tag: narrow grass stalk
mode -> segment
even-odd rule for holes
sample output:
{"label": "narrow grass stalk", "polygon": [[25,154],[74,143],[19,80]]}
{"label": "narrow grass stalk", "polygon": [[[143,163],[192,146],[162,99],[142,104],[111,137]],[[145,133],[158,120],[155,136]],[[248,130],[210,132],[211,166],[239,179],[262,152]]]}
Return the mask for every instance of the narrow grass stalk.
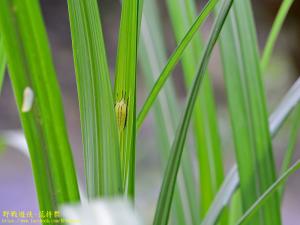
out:
{"label": "narrow grass stalk", "polygon": [[[269,133],[265,99],[261,76],[253,18],[250,2],[247,0],[236,0],[229,18],[225,25],[221,38],[221,45],[225,79],[234,138],[236,156],[237,160],[240,178],[240,185],[243,207],[244,211],[253,204],[258,197],[275,181],[276,175],[270,135]],[[280,213],[280,208],[278,196],[274,195],[267,205],[261,210],[260,215],[253,219],[252,224],[281,224]]]}
{"label": "narrow grass stalk", "polygon": [[45,29],[43,22],[39,5],[37,0],[2,0],[0,10],[0,32],[3,36],[4,46],[8,64],[9,73],[13,88],[21,121],[28,145],[40,208],[40,210],[57,210],[58,204],[79,201],[79,196],[77,183],[70,145],[68,140],[63,111],[62,100],[52,60]]}
{"label": "narrow grass stalk", "polygon": [[119,137],[121,161],[121,166],[123,185],[124,190],[126,195],[131,198],[134,198],[135,174],[135,151],[136,129],[136,81],[137,59],[137,53],[139,24],[140,20],[139,18],[140,2],[139,0],[122,0],[122,6],[121,21],[120,26],[117,59],[115,87],[114,91],[115,103],[115,108],[117,119]]}
{"label": "narrow grass stalk", "polygon": [[235,164],[230,170],[223,182],[210,207],[206,215],[203,220],[202,219],[201,225],[215,225],[217,222],[219,218],[221,218],[222,214],[224,211],[224,209],[228,204],[233,195],[239,186],[239,177],[237,169],[237,167]]}
{"label": "narrow grass stalk", "polygon": [[242,207],[241,193],[239,189],[238,188],[232,196],[230,203],[229,209],[229,213],[228,224],[235,224],[243,214]]}
{"label": "narrow grass stalk", "polygon": [[210,0],[204,8],[196,19],[193,24],[180,43],[172,54],[167,63],[156,82],[146,100],[141,110],[138,115],[137,122],[137,128],[139,129],[141,126],[151,107],[154,102],[167,79],[172,71],[175,67],[182,56],[183,53],[186,48],[189,44],[193,37],[196,33],[204,21],[213,9],[217,2],[217,0]]}
{"label": "narrow grass stalk", "polygon": [[[224,208],[228,203],[232,195],[239,186],[240,182],[239,177],[237,171],[237,165],[234,165],[226,177],[220,189],[216,195],[214,200],[210,207],[208,212],[201,225],[214,225],[223,212]],[[298,79],[290,89],[276,109],[269,118],[269,127],[272,138],[274,138],[281,127],[290,114],[300,102],[300,79]]]}
{"label": "narrow grass stalk", "polygon": [[[270,125],[270,129],[273,137],[278,132],[281,126],[283,121],[285,121],[292,110],[296,108],[299,103],[300,99],[300,79],[298,78],[299,79],[295,82],[281,101],[277,108],[277,110],[269,117]],[[273,131],[276,133],[272,133]]]}
{"label": "narrow grass stalk", "polygon": [[[282,3],[274,22],[272,26],[271,31],[267,39],[265,49],[264,47],[263,55],[261,60],[261,64],[262,72],[264,72],[269,64],[270,60],[274,47],[276,41],[278,37],[289,10],[293,4],[294,0],[284,0]],[[293,155],[295,148],[296,143],[297,141],[297,137],[298,131],[300,127],[300,107],[298,107],[298,109],[293,113],[295,114],[293,120],[289,142],[287,150],[285,154],[284,153],[284,158],[281,169],[281,174],[283,174],[288,168],[292,160]],[[284,192],[285,185],[284,185],[280,188],[279,193],[280,198],[282,201]]]}
{"label": "narrow grass stalk", "polygon": [[74,0],[68,0],[69,13],[72,38],[73,51],[76,74],[77,86],[80,109],[80,113],[84,154],[85,169],[88,198],[103,196],[110,196],[122,194],[122,185],[118,134],[115,116],[112,90],[110,80],[110,75],[106,56],[105,47],[97,1],[95,0],[86,1]]}
{"label": "narrow grass stalk", "polygon": [[[289,137],[288,145],[287,149],[284,154],[284,158],[282,164],[280,172],[280,174],[284,174],[285,171],[287,171],[292,161],[294,153],[296,149],[296,145],[298,140],[300,127],[300,106],[298,106],[293,114],[291,122],[291,129]],[[283,200],[284,191],[285,189],[285,185],[281,185],[283,186],[279,189],[279,193],[281,201]]]}
{"label": "narrow grass stalk", "polygon": [[295,0],[283,0],[283,1],[280,8],[278,13],[272,26],[271,31],[267,39],[266,45],[262,56],[261,64],[262,72],[264,72],[269,63],[274,47],[274,46],[279,34],[284,22],[289,10],[291,7],[294,1]]}
{"label": "narrow grass stalk", "polygon": [[300,160],[296,162],[286,171],[269,187],[258,199],[245,213],[235,225],[239,225],[246,224],[253,216],[262,206],[264,204],[275,194],[277,194],[277,190],[285,183],[289,176],[290,176],[300,169]]}
{"label": "narrow grass stalk", "polygon": [[[149,88],[153,87],[155,81],[166,62],[166,48],[163,41],[161,22],[157,12],[158,8],[155,1],[146,1],[144,7],[146,9],[143,14],[140,43],[140,60],[147,87]],[[197,224],[199,208],[196,196],[198,195],[196,182],[195,182],[193,174],[193,167],[190,147],[186,148],[190,151],[185,151],[183,157],[174,194],[174,203],[172,207],[171,218],[172,224]],[[176,127],[178,123],[178,115],[179,107],[176,101],[176,97],[170,79],[161,91],[157,102],[153,105],[153,109],[155,122],[154,126],[158,144],[157,148],[160,155],[163,169],[167,161],[172,141],[175,135]]]}
{"label": "narrow grass stalk", "polygon": [[[288,11],[291,6],[293,1],[287,0],[288,1],[283,1],[283,2],[279,11],[277,15],[268,38],[266,44],[261,62],[261,66],[262,72],[264,72],[270,60],[271,54],[273,51],[274,45],[277,38],[280,30],[286,17]],[[230,224],[234,224],[234,221],[237,221],[237,215],[236,211],[240,211],[239,209],[241,208],[240,204],[241,198],[239,197],[238,199],[236,198],[233,199],[234,203],[231,208],[231,213],[234,218],[230,221]],[[286,157],[290,157],[288,155],[293,152],[292,141],[293,143],[293,141],[291,136],[290,145],[286,154],[285,153]],[[287,164],[286,166],[286,170],[287,168],[289,164]],[[296,129],[294,126],[293,130]]]}
{"label": "narrow grass stalk", "polygon": [[200,66],[194,81],[193,86],[189,95],[187,105],[183,116],[177,131],[171,150],[167,167],[165,173],[163,182],[157,205],[154,221],[153,225],[163,224],[167,224],[174,191],[175,184],[183,150],[185,143],[188,130],[192,114],[194,107],[207,66],[211,53],[220,33],[225,20],[233,2],[233,0],[224,0],[222,3],[222,7],[214,24],[212,30],[208,43],[205,48],[203,56],[201,60]]}
{"label": "narrow grass stalk", "polygon": [[1,93],[2,88],[5,72],[6,61],[4,51],[3,40],[1,36],[0,37],[0,95]]}
{"label": "narrow grass stalk", "polygon": [[[200,180],[200,190],[202,194],[200,194],[200,217],[204,217],[219,187],[222,183],[224,175],[223,171],[222,158],[220,146],[220,141],[217,123],[217,119],[214,98],[212,90],[210,78],[206,74],[205,76],[199,97],[195,105],[195,108],[193,114],[193,129],[195,136],[195,141],[197,149]],[[192,24],[196,16],[195,8],[196,9],[195,3],[193,0],[185,1],[183,4],[181,0],[168,0],[167,3],[168,9],[171,19],[173,29],[178,45],[188,29]],[[187,88],[190,89],[192,85],[193,80],[203,48],[200,35],[195,35],[195,36],[185,51],[182,58],[182,63],[185,81]]]}

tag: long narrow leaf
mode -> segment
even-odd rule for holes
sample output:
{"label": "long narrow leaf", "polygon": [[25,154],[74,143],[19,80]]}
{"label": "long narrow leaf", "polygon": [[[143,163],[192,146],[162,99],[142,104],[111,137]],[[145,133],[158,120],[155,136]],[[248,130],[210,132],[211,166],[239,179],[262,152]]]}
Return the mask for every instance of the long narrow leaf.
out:
{"label": "long narrow leaf", "polygon": [[167,224],[169,218],[169,214],[172,201],[177,174],[180,163],[184,145],[185,145],[186,138],[191,118],[194,107],[206,69],[211,53],[216,42],[225,20],[233,2],[233,0],[224,0],[222,3],[222,7],[219,14],[217,19],[213,26],[211,35],[210,36],[208,44],[206,45],[199,69],[195,78],[192,89],[189,95],[187,105],[175,137],[172,147],[161,190],[156,210],[154,221],[154,225],[161,224]]}
{"label": "long narrow leaf", "polygon": [[216,4],[218,2],[215,0],[210,0],[201,12],[199,16],[196,19],[191,27],[182,40],[178,46],[172,54],[167,63],[156,82],[146,100],[139,114],[138,113],[137,124],[137,128],[140,128],[145,118],[151,107],[158,95],[164,84],[172,71],[175,67],[177,63],[180,59],[181,58],[184,51],[196,33],[203,22],[207,17],[210,13]]}
{"label": "long narrow leaf", "polygon": [[3,40],[0,35],[0,95],[1,93],[4,77],[5,69],[5,65],[6,61],[4,51]]}
{"label": "long narrow leaf", "polygon": [[266,204],[266,202],[277,190],[288,178],[290,176],[298,170],[300,169],[300,160],[299,160],[296,162],[285,172],[265,191],[259,198],[245,213],[242,217],[236,224],[237,225],[245,224],[245,223],[249,221],[249,220],[259,209],[264,204]]}
{"label": "long narrow leaf", "polygon": [[[269,118],[269,127],[271,136],[274,137],[287,118],[294,109],[300,102],[300,78],[290,89],[276,109]],[[217,220],[222,212],[224,208],[228,203],[229,198],[228,200],[227,196],[220,194],[221,193],[229,192],[233,193],[235,189],[237,189],[240,183],[238,176],[238,182],[235,182],[236,177],[229,175],[235,172],[230,172],[226,177],[224,182],[210,207],[210,208],[204,220],[200,225],[213,225]],[[230,171],[234,171],[237,172],[237,167],[235,164]]]}
{"label": "long narrow leaf", "polygon": [[137,59],[138,34],[140,21],[139,16],[140,5],[140,0],[122,0],[122,10],[119,37],[116,71],[116,76],[114,93],[115,99],[115,109],[117,117],[117,121],[119,134],[120,151],[121,157],[121,167],[123,183],[123,187],[125,191],[125,194],[134,199],[135,155],[136,125],[136,81]]}
{"label": "long narrow leaf", "polygon": [[211,225],[215,224],[219,217],[220,217],[221,213],[226,205],[227,205],[235,191],[238,188],[239,184],[239,178],[237,169],[236,165],[234,166],[233,166],[228,174],[224,180],[224,181],[218,192],[215,196],[214,200],[209,209],[209,210],[201,224],[202,225]]}
{"label": "long narrow leaf", "polygon": [[40,210],[57,210],[58,204],[77,201],[79,200],[79,195],[76,176],[70,147],[67,135],[60,91],[58,85],[49,47],[45,29],[43,22],[39,5],[37,0],[2,0],[0,6],[0,32],[3,36],[5,52],[7,58],[9,73],[13,88],[22,124],[25,134],[30,153],[33,171],[40,208]]}
{"label": "long narrow leaf", "polygon": [[230,201],[229,208],[229,213],[228,224],[233,224],[243,215],[242,208],[241,193],[239,189],[237,189],[233,195]]}
{"label": "long narrow leaf", "polygon": [[294,1],[295,0],[284,0],[282,3],[278,13],[274,22],[270,33],[267,40],[265,48],[263,54],[261,64],[262,72],[264,72],[269,63],[271,55],[272,55],[273,49],[278,36],[284,22],[289,10],[292,5]]}
{"label": "long narrow leaf", "polygon": [[282,124],[282,120],[284,122],[287,117],[287,115],[292,111],[290,110],[295,108],[299,102],[300,96],[300,79],[298,79],[289,90],[288,92],[280,103],[277,110],[271,115],[269,119],[270,123],[270,131],[273,131],[277,132]]}
{"label": "long narrow leaf", "polygon": [[[198,100],[197,100],[193,114],[193,128],[198,157],[200,181],[200,217],[203,217],[208,209],[214,196],[222,182],[224,177],[223,172],[222,158],[220,146],[220,140],[218,131],[217,120],[214,98],[211,85],[210,77],[206,74],[201,88]],[[185,1],[183,5],[182,0],[168,0],[167,3],[168,9],[171,19],[177,43],[179,44],[184,35],[190,26],[191,26],[196,15],[195,9],[196,7],[193,0]],[[185,51],[182,58],[182,63],[185,81],[188,90],[191,87],[193,80],[203,48],[200,35],[195,35],[190,45]]]}
{"label": "long narrow leaf", "polygon": [[[166,61],[166,48],[163,42],[162,29],[159,16],[157,12],[157,6],[155,1],[145,1],[144,6],[145,10],[143,14],[140,43],[140,60],[145,78],[145,81],[148,88],[151,88],[156,80]],[[183,157],[181,166],[174,195],[174,203],[172,208],[171,217],[172,224],[196,224],[196,222],[199,218],[198,215],[199,209],[197,202],[197,187],[194,178],[191,151],[185,151]],[[171,80],[169,80],[161,91],[157,102],[153,105],[153,109],[155,122],[154,126],[157,139],[157,147],[163,166],[166,164],[173,139],[175,135],[175,130],[178,123],[178,113],[179,109],[173,87],[172,86]],[[188,144],[187,150],[191,149]]]}
{"label": "long narrow leaf", "polygon": [[[266,107],[266,103],[262,84],[259,59],[251,6],[249,0],[236,0],[229,18],[225,25],[221,38],[221,45],[225,79],[232,125],[235,147],[236,156],[240,178],[240,185],[243,207],[243,211],[252,205],[259,196],[275,181],[276,175],[271,142],[268,126]],[[263,208],[258,216],[253,219],[253,224],[281,224],[280,213],[280,208],[278,196],[274,195],[268,204]]]}
{"label": "long narrow leaf", "polygon": [[[5,148],[11,148],[15,150],[19,153],[23,154],[30,162],[31,160],[30,155],[24,133],[18,130],[7,130],[0,132],[0,140],[2,141],[3,138],[3,143]],[[82,203],[86,203],[87,201],[85,191],[82,187],[82,186],[79,181],[78,183],[78,187],[80,195],[80,202]],[[3,146],[1,145],[0,145],[1,148]]]}
{"label": "long narrow leaf", "polygon": [[78,94],[80,109],[82,135],[84,150],[85,169],[87,188],[87,192],[89,197],[103,196],[121,194],[122,190],[118,137],[114,109],[113,98],[103,36],[97,2],[96,0],[87,1],[73,0],[68,0],[69,13],[72,36],[73,51],[76,74]]}
{"label": "long narrow leaf", "polygon": [[[280,173],[280,174],[284,174],[285,171],[287,171],[292,161],[294,153],[295,152],[298,139],[299,135],[300,127],[300,107],[298,106],[294,113],[292,118],[291,125],[292,126],[291,129],[288,142],[288,146],[286,152],[284,153],[284,157],[281,168]],[[281,186],[279,194],[280,194],[280,198],[282,201],[283,197],[285,188],[285,184]]]}

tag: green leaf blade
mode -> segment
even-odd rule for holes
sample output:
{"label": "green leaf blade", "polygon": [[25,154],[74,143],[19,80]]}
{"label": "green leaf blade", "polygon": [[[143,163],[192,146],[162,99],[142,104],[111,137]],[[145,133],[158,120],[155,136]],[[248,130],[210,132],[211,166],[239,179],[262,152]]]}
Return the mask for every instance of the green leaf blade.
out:
{"label": "green leaf blade", "polygon": [[[280,172],[280,174],[284,174],[288,169],[292,161],[294,153],[295,153],[297,142],[299,136],[300,126],[300,107],[298,106],[295,110],[292,116],[292,121],[291,128],[289,136],[288,144],[287,149],[284,154],[284,156],[281,167]],[[284,191],[285,189],[285,185],[284,185],[280,188],[279,193],[281,201],[283,200]]]}
{"label": "green leaf blade", "polygon": [[[193,128],[198,157],[200,181],[200,217],[203,217],[208,209],[212,201],[214,196],[222,182],[224,176],[221,151],[220,146],[220,139],[218,129],[216,111],[213,93],[210,78],[206,74],[203,82],[203,86],[200,91],[200,95],[196,103],[193,115]],[[189,26],[191,26],[196,16],[195,8],[196,8],[194,0],[187,1],[183,4],[177,0],[168,0],[167,4],[171,20],[177,43],[179,44]],[[199,34],[195,36],[185,51],[182,58],[182,63],[184,74],[185,82],[188,89],[191,87],[198,64],[198,60],[201,55],[203,47],[202,41]]]}
{"label": "green leaf blade", "polygon": [[[201,225],[214,225],[222,213],[224,209],[224,207],[228,204],[231,197],[234,192],[238,187],[240,183],[239,177],[237,171],[237,167],[238,166],[234,165],[226,177],[212,204],[211,205],[209,210]],[[275,111],[270,115],[269,120],[269,125],[270,133],[273,139],[275,137],[278,131],[282,126],[293,110],[299,105],[300,101],[300,79],[298,79],[290,89],[283,99],[277,107]]]}
{"label": "green leaf blade", "polygon": [[[158,8],[154,1],[146,1],[144,7],[146,9],[143,13],[139,51],[140,53],[140,60],[145,78],[146,84],[149,89],[153,87],[154,83],[167,60],[167,49],[163,42],[162,29],[159,16],[157,12]],[[183,157],[174,195],[174,203],[172,207],[171,218],[172,224],[197,224],[199,208],[196,196],[198,192],[196,182],[193,175],[192,155],[190,151],[185,151]],[[171,144],[174,137],[176,128],[178,121],[178,116],[179,106],[176,100],[174,89],[172,86],[171,80],[169,80],[161,91],[157,102],[153,104],[153,108],[155,123],[155,133],[157,137],[157,145],[162,164],[165,165],[167,161]],[[186,149],[190,149],[189,145]]]}
{"label": "green leaf blade", "polygon": [[62,100],[52,60],[45,29],[42,18],[38,2],[34,0],[18,1],[20,0],[8,1],[1,1],[0,26],[0,31],[3,36],[5,52],[7,58],[9,73],[13,88],[21,121],[24,131],[29,149],[38,197],[40,208],[42,210],[57,210],[58,205],[62,203],[73,202],[79,201],[79,195],[76,176],[70,146],[68,140],[63,111]]}
{"label": "green leaf blade", "polygon": [[194,22],[193,24],[182,40],[169,59],[167,63],[156,82],[146,100],[141,110],[138,115],[137,122],[137,128],[140,128],[151,107],[158,95],[161,89],[172,71],[181,57],[184,52],[184,51],[199,28],[203,22],[207,17],[210,13],[216,4],[218,0],[210,0],[208,3]]}
{"label": "green leaf blade", "polygon": [[290,176],[298,170],[300,169],[300,160],[298,160],[281,175],[258,199],[245,213],[236,224],[237,225],[248,224],[245,222],[248,222],[251,217],[257,212],[262,205],[267,203],[266,201],[272,197],[272,195],[277,194],[277,190],[288,178]]}
{"label": "green leaf blade", "polygon": [[222,27],[225,20],[233,2],[232,0],[224,0],[222,3],[222,8],[215,23],[207,45],[206,46],[197,75],[194,81],[192,89],[188,98],[187,106],[178,129],[175,139],[172,146],[171,152],[165,174],[159,198],[157,205],[155,216],[153,224],[155,225],[168,223],[170,209],[172,201],[177,174],[181,159],[182,151],[185,143],[186,137],[190,122],[193,110],[197,97],[206,69],[212,50],[217,40]]}
{"label": "green leaf blade", "polygon": [[2,87],[4,79],[5,72],[6,60],[4,52],[3,39],[0,35],[0,95],[1,93]]}
{"label": "green leaf blade", "polygon": [[121,175],[119,149],[117,128],[114,111],[114,107],[110,76],[106,55],[98,5],[96,0],[88,1],[69,0],[68,2],[74,59],[76,74],[79,103],[80,103],[80,110],[82,133],[84,150],[85,168],[88,196],[91,198],[101,196],[114,196],[122,193]]}
{"label": "green leaf blade", "polygon": [[114,93],[115,105],[120,104],[123,100],[123,112],[118,112],[117,106],[116,109],[117,120],[122,121],[122,125],[118,127],[119,133],[120,152],[121,158],[121,167],[124,193],[131,198],[134,198],[135,186],[135,151],[136,129],[136,87],[137,53],[139,31],[139,27],[140,20],[139,15],[141,1],[137,0],[124,0],[122,3],[122,7],[119,37],[116,70],[116,75]]}
{"label": "green leaf blade", "polygon": [[261,63],[262,72],[264,72],[269,63],[273,50],[274,46],[279,34],[284,22],[289,10],[292,5],[294,1],[295,0],[284,0],[282,3],[278,13],[272,26],[271,32],[270,33],[267,39],[266,45],[263,52]]}
{"label": "green leaf blade", "polygon": [[[264,92],[262,84],[255,29],[251,8],[249,1],[244,1],[237,0],[234,5],[233,10],[225,27],[221,40],[222,56],[224,64],[225,76],[232,124],[238,165],[240,176],[241,192],[244,210],[246,210],[256,199],[263,192],[273,183],[276,177],[274,161],[272,151],[271,140],[269,132]],[[261,211],[260,216],[253,219],[253,224],[281,224],[278,196],[274,196],[266,207]]]}

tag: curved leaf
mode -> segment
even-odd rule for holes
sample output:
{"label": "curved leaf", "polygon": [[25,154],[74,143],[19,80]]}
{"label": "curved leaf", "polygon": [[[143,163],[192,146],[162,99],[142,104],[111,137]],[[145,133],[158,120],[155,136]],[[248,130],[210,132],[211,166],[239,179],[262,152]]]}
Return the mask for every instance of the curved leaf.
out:
{"label": "curved leaf", "polygon": [[[284,174],[285,171],[287,171],[291,163],[295,152],[298,139],[299,135],[300,127],[300,106],[297,106],[292,116],[291,124],[291,128],[289,136],[288,145],[287,149],[284,154],[284,158],[281,166],[280,173],[280,174]],[[280,189],[280,193],[279,191],[281,202],[283,199],[284,192],[285,188],[285,185],[283,185]]]}
{"label": "curved leaf", "polygon": [[[236,0],[229,17],[225,24],[223,32],[220,39],[225,80],[235,148],[235,153],[238,166],[240,181],[240,186],[243,211],[245,211],[276,179],[276,173],[272,149],[271,137],[269,133],[267,116],[266,103],[260,67],[258,49],[251,5],[250,0]],[[281,224],[279,198],[275,194],[268,204],[263,208],[258,216],[254,218],[251,224],[259,225],[260,224]]]}
{"label": "curved leaf", "polygon": [[220,33],[220,32],[233,2],[233,0],[224,0],[222,3],[222,7],[214,24],[212,30],[212,32],[209,38],[208,44],[206,45],[199,69],[195,78],[192,89],[189,95],[187,105],[179,126],[177,132],[175,139],[172,146],[167,167],[165,173],[162,186],[157,205],[155,216],[153,224],[155,225],[168,223],[170,209],[172,201],[177,175],[178,170],[180,163],[184,145],[185,145],[186,137],[190,122],[193,110],[200,88],[207,66],[211,53]]}
{"label": "curved leaf", "polygon": [[[279,105],[269,118],[269,124],[270,134],[274,137],[286,119],[294,109],[300,102],[300,94],[299,96],[300,90],[300,77],[296,83],[292,86]],[[230,171],[231,171],[226,177],[224,182],[210,207],[208,212],[201,225],[214,225],[217,220],[222,212],[224,208],[228,203],[230,199],[227,198],[227,196],[222,194],[228,192],[233,193],[238,188],[239,184],[239,176],[236,183],[236,176],[231,176],[230,174],[237,173],[237,167],[235,164]]]}
{"label": "curved leaf", "polygon": [[273,49],[278,36],[288,12],[294,1],[295,0],[283,0],[283,1],[280,8],[278,13],[273,24],[271,31],[268,37],[264,51],[262,56],[261,63],[262,72],[264,72],[269,63],[271,55],[272,55]]}
{"label": "curved leaf", "polygon": [[167,63],[156,82],[146,100],[139,114],[138,113],[137,124],[137,128],[140,128],[142,124],[152,105],[156,99],[159,93],[167,79],[179,60],[181,58],[184,51],[196,33],[203,22],[207,17],[210,13],[216,4],[218,0],[210,0],[204,8],[182,40],[173,53],[169,59]]}
{"label": "curved leaf", "polygon": [[[11,80],[22,125],[28,145],[39,203],[40,210],[57,210],[58,205],[62,203],[73,202],[79,201],[79,194],[76,177],[70,145],[68,139],[64,116],[62,100],[51,55],[49,46],[39,4],[37,0],[2,0],[0,10],[0,32],[3,36],[5,52],[7,59],[9,74]],[[28,105],[26,111],[22,111],[22,106],[25,101]]]}
{"label": "curved leaf", "polygon": [[245,213],[236,224],[237,225],[245,224],[245,223],[249,221],[249,220],[259,209],[262,205],[266,203],[266,202],[277,190],[286,180],[287,178],[298,170],[300,169],[300,160],[299,160],[296,162],[285,172],[265,191],[259,198]]}
{"label": "curved leaf", "polygon": [[[198,160],[199,180],[200,200],[196,199],[193,193],[190,193],[190,198],[199,201],[200,210],[194,213],[194,222],[198,219],[203,218],[210,205],[224,178],[224,174],[222,160],[221,144],[218,127],[218,122],[216,112],[216,107],[211,82],[211,78],[206,73],[193,114],[192,130],[194,134],[194,139]],[[196,16],[196,6],[194,0],[186,0],[183,4],[181,0],[167,0],[167,6],[171,20],[174,33],[178,44],[184,36],[189,27],[193,24],[193,21]],[[203,42],[199,35],[195,35],[190,44],[185,51],[182,57],[182,66],[185,83],[188,90],[191,87],[198,64],[198,62],[203,50]]]}
{"label": "curved leaf", "polygon": [[[167,52],[163,40],[163,34],[159,16],[158,13],[158,8],[155,1],[145,1],[144,9],[141,30],[140,44],[139,48],[141,65],[145,78],[145,82],[148,88],[151,88],[154,84],[167,59],[166,56]],[[164,168],[168,158],[171,144],[175,135],[175,130],[179,119],[177,113],[179,110],[173,86],[170,79],[164,86],[159,96],[158,101],[154,103],[153,107],[154,119],[155,123],[154,126],[156,138],[157,148],[162,163],[162,168]],[[181,167],[179,171],[174,196],[174,203],[172,207],[171,218],[172,224],[196,224],[194,218],[199,218],[198,213],[199,212],[196,195],[197,195],[198,187],[193,175],[193,164],[191,164],[192,156],[190,151],[185,151],[183,157]],[[187,145],[187,150],[189,150],[190,145]]]}

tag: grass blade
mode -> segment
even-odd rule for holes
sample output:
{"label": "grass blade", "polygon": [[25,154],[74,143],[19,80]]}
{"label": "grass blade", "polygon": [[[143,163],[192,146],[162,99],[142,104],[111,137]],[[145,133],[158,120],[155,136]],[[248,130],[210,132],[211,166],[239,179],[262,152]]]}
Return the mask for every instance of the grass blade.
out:
{"label": "grass blade", "polygon": [[[162,29],[157,10],[157,6],[155,1],[146,1],[144,7],[146,9],[143,13],[140,44],[140,60],[145,78],[146,84],[149,88],[153,87],[155,81],[166,62],[166,48],[163,42]],[[195,196],[197,196],[197,188],[193,173],[193,166],[191,163],[192,160],[190,151],[184,151],[182,162],[178,177],[174,195],[174,203],[172,209],[171,216],[172,224],[197,224],[199,208]],[[163,166],[164,167],[167,161],[172,141],[175,135],[175,132],[178,121],[178,117],[177,113],[179,110],[174,91],[170,79],[161,91],[157,102],[153,105],[155,122],[155,133],[157,136],[157,140],[159,152]]]}
{"label": "grass blade", "polygon": [[[79,201],[79,195],[77,181],[70,146],[68,140],[63,111],[62,101],[51,56],[45,29],[42,18],[38,1],[34,0],[2,0],[0,10],[0,32],[3,36],[5,52],[7,58],[9,73],[13,88],[22,124],[25,134],[30,153],[34,177],[39,200],[40,210],[57,210],[58,204]],[[26,110],[21,110],[25,103],[27,106]]]}
{"label": "grass blade", "polygon": [[233,2],[232,0],[226,0],[222,2],[222,7],[214,25],[209,40],[208,44],[206,45],[204,53],[201,62],[200,67],[196,76],[192,89],[188,98],[187,106],[186,108],[175,137],[172,147],[167,167],[165,173],[163,182],[157,205],[154,221],[154,225],[163,224],[167,224],[168,222],[170,209],[172,201],[177,174],[181,159],[183,148],[185,143],[186,137],[192,114],[193,110],[205,71],[212,51],[215,44],[217,40],[222,27],[230,8]]}
{"label": "grass blade", "polygon": [[234,194],[233,194],[231,199],[229,203],[229,213],[228,224],[235,224],[243,214],[242,209],[242,207],[241,194],[239,189],[237,189]]}
{"label": "grass blade", "polygon": [[[300,107],[298,106],[293,114],[292,119],[292,125],[289,137],[288,145],[287,149],[285,153],[280,172],[280,174],[284,174],[285,170],[286,172],[292,161],[295,150],[296,150],[296,146],[298,139],[300,127]],[[281,201],[283,198],[285,187],[285,185],[284,185],[279,189],[280,196]]]}
{"label": "grass blade", "polygon": [[290,176],[298,170],[300,169],[300,160],[299,160],[296,162],[285,172],[265,191],[259,198],[245,213],[237,223],[236,225],[239,225],[244,224],[250,220],[253,216],[259,209],[264,204],[266,204],[266,201],[275,194],[278,188],[283,184],[284,184],[288,177]]}
{"label": "grass blade", "polygon": [[0,35],[0,95],[1,93],[2,87],[4,79],[5,71],[6,61],[4,53],[4,51],[3,41]]}
{"label": "grass blade", "polygon": [[271,115],[269,120],[271,125],[270,126],[270,130],[273,131],[277,132],[281,126],[282,125],[282,121],[284,121],[292,110],[293,109],[299,104],[300,94],[300,79],[298,79],[289,90],[288,92],[280,103],[277,110]]}
{"label": "grass blade", "polygon": [[98,6],[96,0],[87,1],[73,0],[68,0],[69,14],[72,37],[72,41],[77,83],[78,95],[80,106],[81,125],[84,150],[85,169],[87,186],[87,191],[89,198],[100,196],[109,196],[121,194],[122,190],[120,160],[118,138],[118,133],[115,119],[113,98],[108,65],[106,55]]}
{"label": "grass blade", "polygon": [[[261,65],[262,71],[265,71],[267,66],[268,66],[274,47],[274,46],[284,22],[289,10],[293,4],[294,0],[284,0],[282,3],[274,22],[270,33],[267,39],[266,45],[263,54],[261,62]],[[288,148],[285,154],[285,156],[281,170],[281,174],[282,173],[287,170],[290,163],[291,162],[297,138],[297,134],[300,126],[300,118],[298,118],[300,114],[300,107],[295,113],[293,126],[292,127]],[[280,197],[281,195],[282,197],[283,193],[284,186],[283,186],[280,191]]]}
{"label": "grass blade", "polygon": [[[195,108],[193,114],[193,129],[195,136],[195,141],[198,155],[200,182],[200,189],[202,194],[200,194],[200,217],[204,217],[219,187],[222,183],[224,175],[223,170],[220,142],[214,98],[212,90],[210,78],[206,74],[205,76],[199,97],[195,105]],[[176,39],[177,43],[179,44],[184,35],[190,26],[191,26],[196,15],[195,8],[196,10],[195,2],[192,0],[182,3],[181,0],[168,0],[167,5]],[[185,81],[188,90],[190,88],[196,71],[203,47],[200,35],[196,35],[185,51],[182,58],[182,63]],[[195,216],[196,218],[199,213],[198,211]]]}
{"label": "grass blade", "polygon": [[121,21],[120,25],[118,49],[116,68],[116,76],[114,93],[115,99],[115,108],[117,116],[120,148],[121,160],[121,167],[124,191],[130,198],[134,198],[135,174],[135,151],[136,129],[136,81],[137,59],[138,33],[140,25],[139,12],[141,4],[139,0],[123,0],[122,5]]}
{"label": "grass blade", "polygon": [[[264,92],[262,84],[255,32],[250,2],[246,0],[236,0],[233,9],[228,20],[225,25],[221,38],[221,45],[225,79],[234,138],[236,156],[239,170],[241,194],[244,211],[253,204],[258,197],[275,181],[276,175],[271,142],[268,126]],[[275,195],[265,207],[261,211],[258,217],[254,218],[253,224],[281,224],[279,198]]]}
{"label": "grass blade", "polygon": [[[269,118],[269,127],[271,136],[274,137],[287,118],[294,109],[300,102],[300,79],[298,79],[285,96],[277,108],[272,114]],[[239,182],[235,182],[236,177],[229,175],[237,171],[237,167],[235,164],[230,171],[232,171],[227,175],[223,184],[217,194],[204,220],[201,225],[212,225],[216,222],[223,210],[225,205],[227,205],[229,199],[224,195],[219,193],[224,193],[229,192],[234,193],[240,183],[238,175],[237,177]]]}
{"label": "grass blade", "polygon": [[182,40],[175,50],[172,54],[167,63],[156,82],[147,98],[139,114],[138,113],[137,124],[137,128],[140,128],[151,107],[167,79],[181,57],[184,51],[196,33],[203,22],[207,17],[210,13],[216,4],[218,0],[210,0],[204,8]]}
{"label": "grass blade", "polygon": [[272,27],[271,31],[268,37],[265,48],[263,54],[262,58],[261,63],[262,72],[264,72],[269,63],[271,55],[272,55],[273,49],[276,41],[281,29],[289,10],[291,7],[294,1],[295,0],[283,0],[283,1],[280,8]]}
{"label": "grass blade", "polygon": [[221,215],[221,212],[223,212],[224,208],[228,203],[235,192],[239,185],[239,178],[237,169],[236,164],[230,171],[224,180],[224,181],[218,192],[215,196],[214,200],[209,209],[208,212],[205,217],[201,224],[202,225],[212,225],[216,224],[216,222]]}

